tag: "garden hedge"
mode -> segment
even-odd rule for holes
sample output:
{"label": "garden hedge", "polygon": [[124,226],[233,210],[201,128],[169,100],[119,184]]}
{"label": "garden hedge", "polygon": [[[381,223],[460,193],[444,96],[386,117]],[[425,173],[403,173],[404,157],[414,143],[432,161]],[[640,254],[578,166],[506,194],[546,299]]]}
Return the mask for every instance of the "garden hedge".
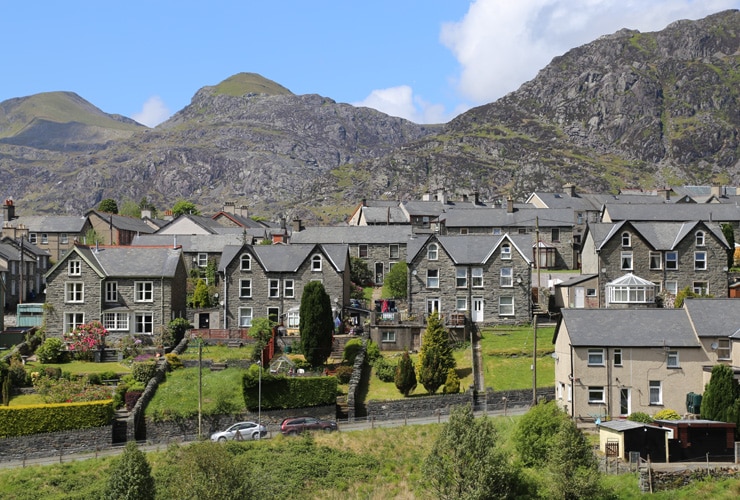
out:
{"label": "garden hedge", "polygon": [[[265,410],[278,409],[299,408],[335,404],[338,390],[338,379],[333,376],[309,377],[289,377],[262,372],[262,387],[261,408]],[[243,377],[243,391],[246,408],[251,411],[257,410],[259,403],[259,381],[257,369],[250,369]]]}
{"label": "garden hedge", "polygon": [[109,400],[100,401],[56,404],[44,404],[13,407],[0,407],[0,438],[4,438],[75,429],[80,429],[105,426],[110,424],[114,414],[113,401]]}

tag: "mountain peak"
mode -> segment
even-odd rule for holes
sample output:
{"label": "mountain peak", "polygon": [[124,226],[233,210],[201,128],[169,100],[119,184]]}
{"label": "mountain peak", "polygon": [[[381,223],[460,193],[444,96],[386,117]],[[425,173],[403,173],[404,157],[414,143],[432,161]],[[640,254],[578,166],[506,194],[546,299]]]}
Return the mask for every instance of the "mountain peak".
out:
{"label": "mountain peak", "polygon": [[255,73],[242,72],[234,75],[224,80],[215,86],[211,87],[207,87],[216,95],[223,94],[236,97],[248,94],[292,95],[291,91],[275,82]]}

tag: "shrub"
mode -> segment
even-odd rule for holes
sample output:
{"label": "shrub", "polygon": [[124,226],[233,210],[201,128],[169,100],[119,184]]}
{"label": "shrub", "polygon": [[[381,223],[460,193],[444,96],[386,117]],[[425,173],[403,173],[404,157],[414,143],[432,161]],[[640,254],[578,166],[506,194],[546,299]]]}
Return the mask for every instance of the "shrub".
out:
{"label": "shrub", "polygon": [[366,347],[366,359],[369,364],[374,366],[376,361],[381,358],[381,353],[378,344],[372,341],[368,341]]}
{"label": "shrub", "polygon": [[447,378],[443,387],[443,394],[455,394],[459,393],[460,389],[460,381],[456,371],[453,367],[448,370]]}
{"label": "shrub", "polygon": [[353,371],[353,367],[351,366],[342,365],[337,368],[336,372],[336,376],[340,384],[348,384],[351,378]]}
{"label": "shrub", "polygon": [[666,408],[656,413],[653,417],[654,420],[679,420],[682,418],[676,411],[672,409]]}
{"label": "shrub", "polygon": [[361,339],[350,339],[345,345],[343,355],[343,361],[353,365],[357,355],[361,352],[362,348],[362,343]]}
{"label": "shrub", "polygon": [[143,392],[139,390],[130,390],[125,393],[125,404],[127,411],[131,411],[137,403]]}
{"label": "shrub", "polygon": [[31,385],[31,380],[30,376],[26,371],[22,361],[15,356],[11,358],[9,368],[10,383],[15,387],[26,387]]}
{"label": "shrub", "polygon": [[[338,381],[336,377],[287,377],[280,375],[274,375],[268,372],[263,372],[261,378],[261,406],[262,410],[271,409],[300,408],[332,404],[336,403]],[[259,377],[257,365],[252,365],[243,376],[243,392],[245,404],[248,410],[252,411],[258,407],[259,401]]]}
{"label": "shrub", "polygon": [[410,357],[408,352],[404,352],[402,357],[395,369],[394,382],[397,389],[406,397],[417,387],[415,367],[413,361]]}
{"label": "shrub", "polygon": [[37,348],[36,353],[37,359],[42,363],[59,363],[64,355],[63,344],[60,339],[51,337],[53,338],[47,338],[42,345]]}
{"label": "shrub", "polygon": [[635,422],[644,423],[653,423],[653,418],[646,413],[642,412],[634,412],[628,416],[627,420]]}
{"label": "shrub", "polygon": [[567,415],[559,409],[555,402],[541,402],[534,406],[520,419],[513,436],[514,443],[523,464],[530,466],[544,465],[547,461],[553,439],[560,429],[563,422],[568,420]]}
{"label": "shrub", "polygon": [[121,353],[122,357],[125,359],[132,359],[141,354],[142,344],[142,340],[131,336],[125,336],[119,340],[117,344],[117,348]]}
{"label": "shrub", "polygon": [[100,374],[96,373],[92,373],[88,375],[88,381],[90,384],[97,385],[101,385],[101,382],[102,378]]}
{"label": "shrub", "polygon": [[152,361],[145,361],[143,362],[137,362],[133,363],[131,373],[134,379],[146,385],[154,375],[156,371],[156,362]]}
{"label": "shrub", "polygon": [[179,357],[174,353],[169,353],[165,355],[167,362],[167,370],[171,372],[171,371],[184,368],[183,364]]}
{"label": "shrub", "polygon": [[94,351],[98,350],[105,343],[105,337],[108,333],[100,321],[94,320],[86,324],[78,325],[72,332],[64,334],[69,342],[69,349],[77,360],[92,361],[94,358]]}
{"label": "shrub", "polygon": [[112,400],[79,403],[32,405],[4,408],[0,412],[0,438],[26,435],[103,426],[109,424],[114,412]]}
{"label": "shrub", "polygon": [[395,382],[395,377],[396,365],[382,357],[376,361],[374,366],[376,375],[381,381],[386,382]]}
{"label": "shrub", "polygon": [[135,442],[128,442],[121,457],[114,462],[107,484],[104,497],[113,500],[145,500],[154,499],[156,490],[154,480],[151,474],[151,468],[144,453],[139,450]]}
{"label": "shrub", "polygon": [[54,379],[46,377],[39,377],[34,380],[34,386],[36,390],[43,398],[46,403],[62,403],[94,401],[112,399],[111,389],[103,386],[90,384],[88,377],[84,376],[71,379],[60,378]]}

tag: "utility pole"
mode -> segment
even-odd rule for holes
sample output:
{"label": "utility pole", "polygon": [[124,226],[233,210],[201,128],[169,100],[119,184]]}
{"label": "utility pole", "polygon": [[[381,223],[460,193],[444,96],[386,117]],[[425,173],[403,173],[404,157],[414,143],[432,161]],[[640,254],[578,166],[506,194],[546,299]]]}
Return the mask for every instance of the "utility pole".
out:
{"label": "utility pole", "polygon": [[198,439],[201,440],[202,438],[202,339],[199,338],[198,341]]}
{"label": "utility pole", "polygon": [[[532,405],[537,405],[537,399],[536,391],[537,381],[537,325],[538,315],[536,311],[533,317],[533,356],[532,367],[533,377],[532,388],[533,392],[532,401]],[[535,222],[536,245],[536,249],[535,253],[536,257],[537,281],[537,289],[538,311],[542,305],[540,303],[542,299],[540,277],[540,244],[539,223],[539,219],[537,215]]]}

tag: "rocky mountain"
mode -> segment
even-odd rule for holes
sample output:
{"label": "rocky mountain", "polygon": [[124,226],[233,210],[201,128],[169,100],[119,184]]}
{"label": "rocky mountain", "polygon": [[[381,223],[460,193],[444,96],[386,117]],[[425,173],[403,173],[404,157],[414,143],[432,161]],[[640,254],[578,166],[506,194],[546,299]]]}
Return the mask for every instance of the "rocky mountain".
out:
{"label": "rocky mountain", "polygon": [[190,199],[207,211],[218,210],[225,200],[246,204],[257,214],[269,217],[283,215],[324,222],[341,220],[362,197],[404,199],[442,187],[450,191],[477,191],[487,201],[511,192],[521,198],[535,189],[555,190],[570,181],[587,191],[683,184],[740,184],[740,11],[725,11],[698,21],[679,21],[656,33],[622,30],[558,56],[531,81],[496,102],[470,110],[445,125],[422,126],[366,108],[357,108],[317,95],[295,95],[276,83],[246,72],[198,91],[188,106],[153,130],[121,117],[107,115],[74,94],[54,93],[65,105],[34,104],[47,94],[0,102],[0,177],[3,197],[14,196],[19,211],[32,210],[79,214],[106,198],[139,200],[146,196],[159,208],[169,208],[177,198]]}

